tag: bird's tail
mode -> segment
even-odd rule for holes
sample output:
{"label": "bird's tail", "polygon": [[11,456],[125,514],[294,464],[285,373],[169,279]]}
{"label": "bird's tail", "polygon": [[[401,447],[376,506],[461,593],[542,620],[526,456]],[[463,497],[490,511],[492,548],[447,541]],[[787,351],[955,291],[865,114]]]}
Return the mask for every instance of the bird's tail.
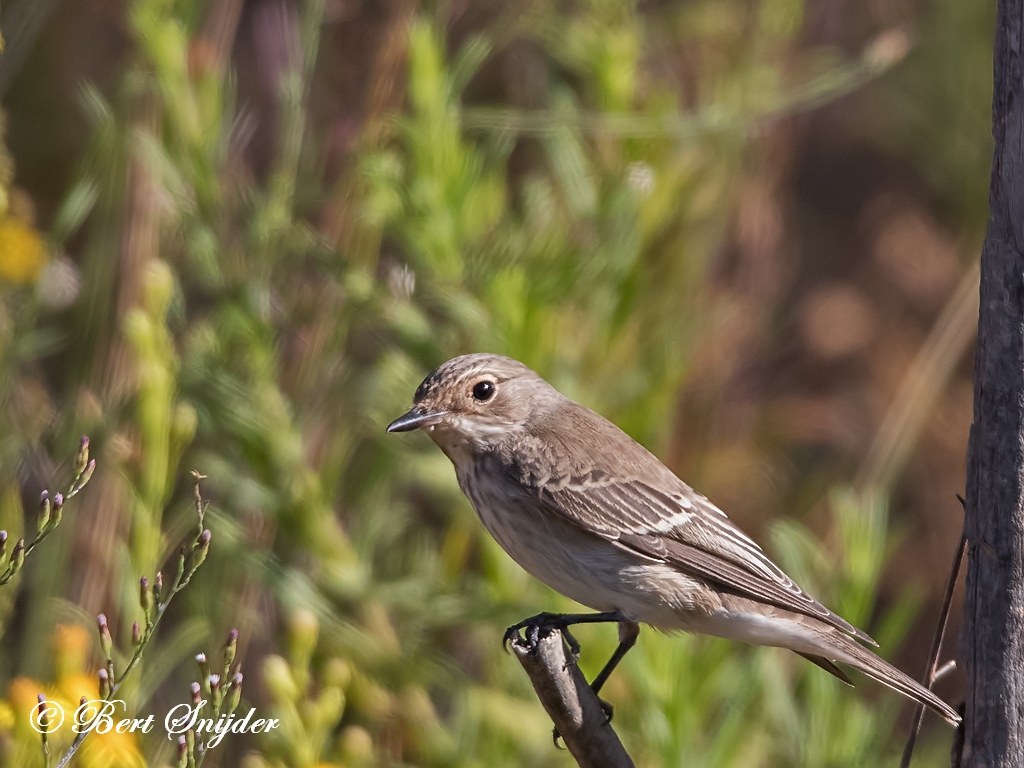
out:
{"label": "bird's tail", "polygon": [[952,725],[959,725],[961,718],[955,710],[931,691],[923,686],[846,635],[837,630],[831,630],[826,644],[817,651],[825,659],[850,665],[869,677],[899,693],[927,706]]}

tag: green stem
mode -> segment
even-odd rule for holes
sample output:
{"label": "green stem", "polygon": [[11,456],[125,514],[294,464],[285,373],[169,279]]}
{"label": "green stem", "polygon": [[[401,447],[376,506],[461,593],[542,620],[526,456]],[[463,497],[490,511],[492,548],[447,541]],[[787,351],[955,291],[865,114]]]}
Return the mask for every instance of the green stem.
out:
{"label": "green stem", "polygon": [[[153,638],[167,608],[176,595],[186,587],[194,574],[202,564],[205,558],[197,556],[200,550],[198,537],[192,548],[192,562],[187,570],[179,569],[165,600],[154,607],[152,617],[146,616],[146,629],[128,664],[115,683],[112,678],[110,692],[104,697],[104,701],[112,701],[127,677],[140,662],[146,649]],[[55,768],[66,768],[91,730],[87,727],[75,736],[76,737]],[[200,476],[196,476],[196,494],[199,499],[198,485]]]}
{"label": "green stem", "polygon": [[[55,517],[38,532],[34,538],[25,548],[23,554],[25,558],[57,528],[60,522],[60,517]],[[83,479],[86,469],[82,468],[76,475],[63,499],[63,506],[83,489],[91,477],[91,473]],[[12,561],[0,576],[0,586],[7,584],[22,569]]]}

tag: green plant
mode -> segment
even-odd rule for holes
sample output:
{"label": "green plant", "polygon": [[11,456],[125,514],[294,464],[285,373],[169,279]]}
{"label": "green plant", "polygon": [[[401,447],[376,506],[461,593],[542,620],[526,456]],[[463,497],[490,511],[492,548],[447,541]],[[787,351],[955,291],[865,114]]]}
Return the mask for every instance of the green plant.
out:
{"label": "green plant", "polygon": [[[126,679],[142,660],[170,603],[187,586],[208,555],[212,538],[211,532],[203,526],[207,507],[202,498],[199,485],[204,476],[193,471],[195,504],[197,515],[196,533],[178,552],[174,578],[165,587],[162,572],[157,570],[152,586],[145,575],[139,581],[139,607],[142,613],[142,623],[133,622],[131,636],[132,653],[120,674],[117,673],[113,657],[113,642],[105,614],[97,616],[100,646],[105,661],[98,673],[100,701],[92,705],[86,723],[104,715],[101,702],[114,702]],[[80,731],[57,764],[57,768],[66,768],[92,730],[87,728]],[[236,631],[234,639],[230,639],[225,650],[225,680],[234,656],[234,645],[238,635]],[[190,743],[188,757],[194,762],[193,751],[197,745]],[[214,696],[214,705],[219,712],[221,702]],[[85,705],[87,700],[83,696],[81,704]],[[236,687],[240,690],[241,680]]]}
{"label": "green plant", "polygon": [[[250,764],[566,765],[568,758],[550,747],[550,726],[516,664],[499,651],[502,628],[531,613],[571,606],[523,574],[483,532],[457,488],[450,465],[423,441],[384,441],[382,431],[427,371],[452,354],[483,349],[514,355],[678,465],[681,444],[698,455],[686,469],[702,476],[700,428],[677,416],[681,388],[723,386],[708,358],[735,322],[758,322],[780,308],[771,303],[752,321],[710,268],[729,261],[727,233],[762,150],[750,142],[751,129],[842,95],[888,69],[900,55],[849,58],[802,46],[803,0],[643,4],[629,2],[533,3],[461,33],[444,4],[425,10],[397,3],[382,45],[366,90],[389,85],[408,97],[340,149],[332,86],[338,7],[321,2],[282,5],[271,26],[278,58],[232,72],[232,2],[136,0],[122,19],[131,41],[111,85],[85,86],[80,99],[92,133],[48,231],[54,254],[66,249],[81,266],[79,297],[68,309],[51,308],[25,284],[0,286],[0,520],[20,517],[21,460],[84,429],[94,435],[103,466],[73,534],[49,540],[59,571],[30,568],[19,583],[21,620],[0,638],[0,675],[49,680],[51,625],[83,623],[77,605],[101,602],[113,650],[132,648],[125,694],[137,709],[193,680],[180,663],[232,626],[263,641],[237,650],[249,669],[269,666],[268,689],[246,688],[255,705],[279,712],[289,727],[246,745]],[[788,765],[879,759],[893,752],[891,722],[797,658],[649,631],[607,688],[621,731],[641,764]],[[784,528],[777,550],[833,606],[867,622],[886,546],[878,502],[859,498],[836,503],[826,539],[810,547],[803,529]],[[144,664],[130,645],[141,585],[183,540],[198,544],[191,489],[176,481],[181,463],[204,467],[219,504],[203,517],[219,548],[176,602],[159,639],[148,629]],[[806,477],[787,468],[773,476],[797,519],[842,472]],[[38,760],[38,740],[23,753],[14,703],[0,706],[0,760]],[[526,64],[497,106],[477,95],[514,45]],[[612,632],[580,630],[588,674],[611,652]],[[846,568],[838,583],[812,552],[820,546]],[[748,442],[787,439],[752,417]],[[155,765],[170,759],[153,740],[136,746]],[[903,629],[893,622],[868,628],[893,645]],[[737,480],[761,475],[761,468],[738,462]],[[690,60],[679,83],[673,63],[682,50]],[[10,165],[0,156],[0,183],[7,198]]]}
{"label": "green plant", "polygon": [[43,492],[40,499],[36,534],[26,546],[24,538],[19,539],[7,557],[5,552],[8,539],[7,531],[0,529],[0,586],[8,583],[17,575],[23,566],[27,556],[51,534],[56,530],[62,520],[65,502],[77,495],[91,479],[96,467],[95,459],[89,460],[89,438],[83,435],[74,465],[74,476],[65,495],[57,492],[51,500],[48,490]]}

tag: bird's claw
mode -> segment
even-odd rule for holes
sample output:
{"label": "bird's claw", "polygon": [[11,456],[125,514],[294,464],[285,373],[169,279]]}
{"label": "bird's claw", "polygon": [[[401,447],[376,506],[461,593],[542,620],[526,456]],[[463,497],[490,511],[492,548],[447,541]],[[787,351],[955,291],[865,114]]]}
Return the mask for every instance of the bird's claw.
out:
{"label": "bird's claw", "polygon": [[574,664],[578,663],[581,653],[581,647],[579,643],[571,633],[567,627],[563,627],[561,630],[563,636],[568,646],[572,663]]}
{"label": "bird's claw", "polygon": [[511,652],[511,643],[515,640],[519,638],[519,629],[514,626],[507,628],[503,636],[502,644],[506,652]]}
{"label": "bird's claw", "polygon": [[541,626],[539,623],[529,625],[526,629],[526,635],[531,651],[535,652],[539,643]]}
{"label": "bird's claw", "polygon": [[[568,630],[569,624],[562,615],[544,612],[528,618],[507,628],[503,637],[503,644],[507,652],[511,643],[525,643],[531,653],[535,653],[542,636],[547,636],[552,630],[560,630],[567,643],[574,662],[578,660],[580,653],[580,645]],[[519,632],[526,629],[525,638]]]}

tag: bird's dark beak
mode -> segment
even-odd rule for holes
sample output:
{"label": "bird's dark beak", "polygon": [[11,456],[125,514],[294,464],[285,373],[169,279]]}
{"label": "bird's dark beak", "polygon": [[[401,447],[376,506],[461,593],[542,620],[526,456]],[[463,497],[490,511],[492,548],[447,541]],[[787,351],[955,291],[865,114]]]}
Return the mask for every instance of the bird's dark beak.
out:
{"label": "bird's dark beak", "polygon": [[437,412],[431,412],[420,407],[413,407],[412,409],[389,424],[386,431],[389,433],[411,431],[422,428],[435,425],[440,422],[447,412],[443,411]]}

